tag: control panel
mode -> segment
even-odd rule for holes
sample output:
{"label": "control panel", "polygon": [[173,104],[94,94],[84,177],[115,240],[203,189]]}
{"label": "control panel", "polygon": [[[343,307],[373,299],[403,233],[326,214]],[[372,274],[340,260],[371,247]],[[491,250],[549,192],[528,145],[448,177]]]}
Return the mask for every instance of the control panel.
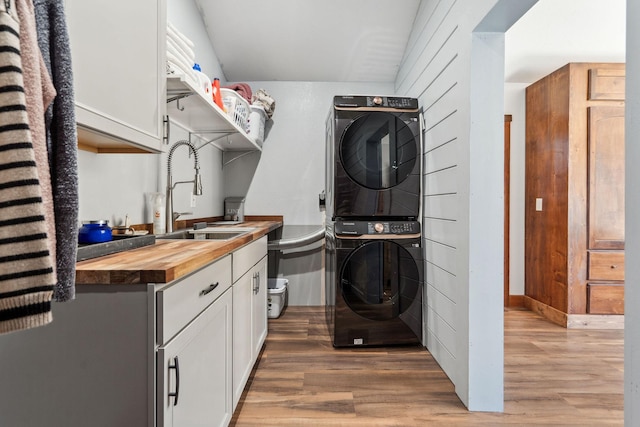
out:
{"label": "control panel", "polygon": [[335,221],[335,233],[337,236],[342,235],[356,236],[367,235],[393,235],[420,234],[420,223],[417,221]]}
{"label": "control panel", "polygon": [[375,107],[401,109],[409,109],[414,110],[418,108],[418,100],[414,98],[400,97],[372,96],[334,96],[334,106],[339,107]]}

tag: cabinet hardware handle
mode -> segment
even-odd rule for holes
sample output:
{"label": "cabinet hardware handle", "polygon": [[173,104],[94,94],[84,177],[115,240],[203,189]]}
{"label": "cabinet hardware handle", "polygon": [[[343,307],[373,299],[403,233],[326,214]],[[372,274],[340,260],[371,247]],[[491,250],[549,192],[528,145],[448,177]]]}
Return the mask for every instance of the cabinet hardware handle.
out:
{"label": "cabinet hardware handle", "polygon": [[169,117],[166,115],[164,115],[163,118],[164,131],[163,136],[163,144],[168,145],[170,138],[170,126]]}
{"label": "cabinet hardware handle", "polygon": [[216,289],[219,284],[219,282],[217,282],[210,285],[206,288],[200,291],[200,296],[204,296]]}
{"label": "cabinet hardware handle", "polygon": [[175,392],[169,392],[168,395],[170,397],[174,397],[174,406],[177,406],[179,394],[180,380],[179,366],[178,357],[174,357],[174,363],[173,365],[169,364],[169,369],[175,369],[176,375],[175,373],[176,383],[175,388]]}
{"label": "cabinet hardware handle", "polygon": [[611,265],[611,269],[613,269],[617,268],[617,265]]}
{"label": "cabinet hardware handle", "polygon": [[258,294],[259,293],[260,285],[260,279],[259,272],[255,272],[253,277],[254,279],[254,285],[253,290],[254,294]]}

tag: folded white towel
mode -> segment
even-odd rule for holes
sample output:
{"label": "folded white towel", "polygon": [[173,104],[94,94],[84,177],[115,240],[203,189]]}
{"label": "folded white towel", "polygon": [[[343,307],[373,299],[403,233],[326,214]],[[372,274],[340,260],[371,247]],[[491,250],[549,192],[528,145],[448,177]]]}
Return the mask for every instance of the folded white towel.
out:
{"label": "folded white towel", "polygon": [[167,55],[172,55],[174,62],[178,62],[186,68],[191,69],[192,69],[194,64],[192,60],[188,60],[190,59],[184,57],[184,55],[172,46],[173,45],[167,44]]}
{"label": "folded white towel", "polygon": [[190,40],[183,36],[178,34],[167,25],[167,41],[173,42],[181,51],[185,53],[185,56],[195,58],[194,48],[193,43],[189,44],[184,40]]}
{"label": "folded white towel", "polygon": [[167,22],[167,32],[173,37],[179,38],[180,39],[192,49],[195,47],[195,44],[187,37],[174,26],[171,22]]}
{"label": "folded white towel", "polygon": [[190,67],[185,64],[178,58],[170,52],[167,52],[167,61],[171,63],[174,67],[178,69],[186,76],[192,76],[195,81],[199,81],[195,77],[195,71]]}
{"label": "folded white towel", "polygon": [[175,55],[182,59],[185,64],[189,64],[192,67],[196,61],[194,56],[189,54],[181,49],[178,44],[176,44],[172,39],[167,39],[167,51],[171,52]]}
{"label": "folded white towel", "polygon": [[196,77],[193,73],[186,73],[185,70],[168,59],[167,62],[167,76],[178,76],[189,83],[192,86],[196,88],[199,87],[199,83]]}

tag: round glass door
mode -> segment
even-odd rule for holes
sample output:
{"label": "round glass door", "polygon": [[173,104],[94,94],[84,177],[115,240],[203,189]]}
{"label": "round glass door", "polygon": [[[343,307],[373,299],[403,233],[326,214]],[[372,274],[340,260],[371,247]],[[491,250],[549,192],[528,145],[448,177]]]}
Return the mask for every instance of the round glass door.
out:
{"label": "round glass door", "polygon": [[391,188],[399,184],[407,178],[413,169],[417,161],[417,148],[413,134],[407,125],[393,114],[382,112],[371,112],[363,115],[354,120],[346,129],[343,135],[340,148],[340,154],[343,167],[350,178],[363,187],[378,190]]}
{"label": "round glass door", "polygon": [[414,259],[408,251],[396,243],[387,241],[377,241],[367,243],[354,250],[346,260],[341,273],[341,285],[343,298],[349,307],[356,313],[368,319],[375,320],[389,320],[395,318],[408,309],[416,297],[419,287],[419,273]]}

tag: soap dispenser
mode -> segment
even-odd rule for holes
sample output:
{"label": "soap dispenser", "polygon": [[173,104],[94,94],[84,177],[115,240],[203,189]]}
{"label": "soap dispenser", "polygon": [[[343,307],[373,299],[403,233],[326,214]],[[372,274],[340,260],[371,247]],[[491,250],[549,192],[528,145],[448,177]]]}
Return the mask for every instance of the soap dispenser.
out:
{"label": "soap dispenser", "polygon": [[149,198],[150,205],[153,219],[153,233],[157,235],[166,233],[166,213],[165,194],[159,192],[155,193],[150,193]]}

